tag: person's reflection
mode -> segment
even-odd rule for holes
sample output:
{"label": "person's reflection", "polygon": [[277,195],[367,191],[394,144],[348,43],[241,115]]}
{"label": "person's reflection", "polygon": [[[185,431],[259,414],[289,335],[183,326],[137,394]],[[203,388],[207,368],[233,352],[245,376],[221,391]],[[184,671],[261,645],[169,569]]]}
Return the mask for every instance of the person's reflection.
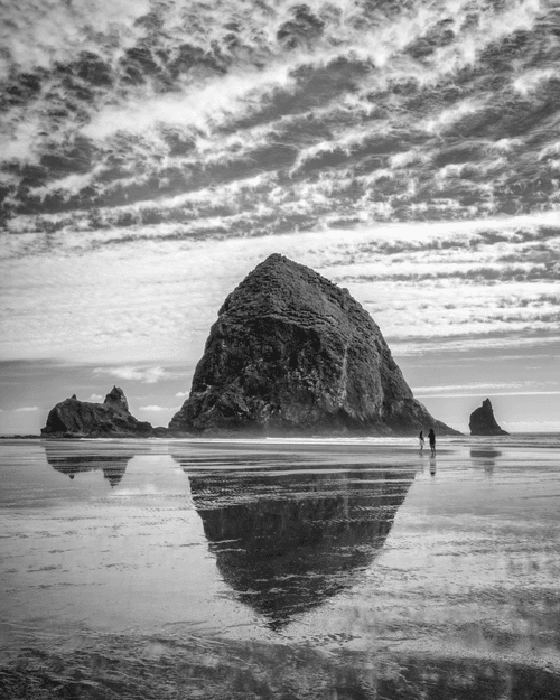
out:
{"label": "person's reflection", "polygon": [[205,534],[224,580],[242,601],[266,617],[271,629],[277,629],[290,622],[294,615],[306,612],[341,591],[355,585],[357,573],[366,569],[376,557],[392,527],[394,518],[408,491],[415,471],[349,471],[270,474],[241,471],[190,473],[189,480],[194,503],[203,523]]}
{"label": "person's reflection", "polygon": [[112,455],[85,455],[77,451],[69,451],[57,445],[45,445],[45,452],[48,464],[60,473],[64,474],[73,480],[77,474],[101,470],[104,477],[109,483],[113,487],[119,484],[125,473],[128,464],[133,455],[133,453]]}
{"label": "person's reflection", "polygon": [[486,447],[484,448],[474,448],[470,450],[470,456],[473,461],[473,465],[476,467],[483,467],[486,475],[492,476],[496,464],[495,459],[502,456],[502,452],[492,447]]}
{"label": "person's reflection", "polygon": [[435,477],[437,468],[436,458],[435,454],[430,457],[430,475]]}

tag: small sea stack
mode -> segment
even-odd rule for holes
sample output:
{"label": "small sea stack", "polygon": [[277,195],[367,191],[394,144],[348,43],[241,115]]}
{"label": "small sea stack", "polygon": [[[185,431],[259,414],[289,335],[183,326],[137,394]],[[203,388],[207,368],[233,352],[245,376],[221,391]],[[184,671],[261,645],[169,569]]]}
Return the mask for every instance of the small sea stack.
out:
{"label": "small sea stack", "polygon": [[169,423],[170,430],[200,433],[245,432],[259,435],[324,434],[413,435],[432,426],[439,435],[461,434],[434,418],[420,402],[416,401],[378,327],[369,314],[348,292],[307,267],[278,254],[272,254],[255,268],[226,299],[210,332],[203,356],[197,365],[189,398]]}
{"label": "small sea stack", "polygon": [[501,428],[498,424],[495,418],[491,401],[486,398],[481,406],[471,413],[469,419],[469,425],[470,435],[487,436],[499,436],[509,435],[509,433]]}
{"label": "small sea stack", "polygon": [[49,412],[45,428],[41,429],[41,437],[115,437],[150,436],[153,430],[150,422],[140,421],[131,415],[126,397],[122,389],[115,387],[106,395],[103,403],[97,403],[81,401],[74,395],[70,398],[56,404],[54,408]]}

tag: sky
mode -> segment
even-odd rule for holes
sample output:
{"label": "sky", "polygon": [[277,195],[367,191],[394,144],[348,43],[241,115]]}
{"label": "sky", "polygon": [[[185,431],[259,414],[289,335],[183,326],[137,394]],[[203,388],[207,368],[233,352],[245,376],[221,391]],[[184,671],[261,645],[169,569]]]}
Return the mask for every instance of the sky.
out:
{"label": "sky", "polygon": [[306,4],[281,0],[190,2],[186,0],[25,0],[0,4],[0,433],[38,433],[51,406],[74,393],[82,400],[100,401],[115,383],[125,391],[135,417],[165,426],[187,396],[208,332],[225,297],[263,258],[276,251],[310,267],[348,290],[373,315],[414,393],[436,418],[466,432],[470,412],[490,397],[500,426],[511,431],[560,431],[560,1],[551,0],[309,0]]}

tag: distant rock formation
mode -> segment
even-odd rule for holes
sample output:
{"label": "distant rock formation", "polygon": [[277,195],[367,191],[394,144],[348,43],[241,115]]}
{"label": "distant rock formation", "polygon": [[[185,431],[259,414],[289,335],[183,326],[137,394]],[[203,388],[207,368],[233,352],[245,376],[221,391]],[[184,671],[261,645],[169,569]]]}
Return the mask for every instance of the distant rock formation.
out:
{"label": "distant rock formation", "polygon": [[48,414],[46,426],[41,431],[41,436],[46,437],[113,437],[150,436],[154,431],[149,422],[139,421],[130,414],[127,400],[122,390],[114,386],[111,392],[107,394],[103,403],[93,403],[80,401],[73,397],[57,404]]}
{"label": "distant rock formation", "polygon": [[509,433],[501,428],[497,423],[494,414],[491,401],[487,398],[480,407],[470,414],[469,421],[470,435],[489,436],[509,435]]}
{"label": "distant rock formation", "polygon": [[438,434],[461,434],[433,418],[424,406],[415,400],[378,327],[368,313],[348,292],[306,267],[275,253],[255,268],[226,299],[210,332],[202,359],[197,364],[190,396],[169,424],[169,429],[195,432],[244,431],[257,434],[307,434],[353,432],[376,435],[408,435],[433,427]]}

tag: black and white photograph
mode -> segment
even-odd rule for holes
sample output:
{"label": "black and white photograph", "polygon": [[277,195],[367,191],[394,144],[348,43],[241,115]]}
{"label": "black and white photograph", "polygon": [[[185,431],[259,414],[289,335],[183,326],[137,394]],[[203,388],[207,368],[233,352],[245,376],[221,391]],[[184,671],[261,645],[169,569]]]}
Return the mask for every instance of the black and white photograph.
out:
{"label": "black and white photograph", "polygon": [[559,700],[560,691],[560,0],[0,0],[0,699],[15,700]]}

